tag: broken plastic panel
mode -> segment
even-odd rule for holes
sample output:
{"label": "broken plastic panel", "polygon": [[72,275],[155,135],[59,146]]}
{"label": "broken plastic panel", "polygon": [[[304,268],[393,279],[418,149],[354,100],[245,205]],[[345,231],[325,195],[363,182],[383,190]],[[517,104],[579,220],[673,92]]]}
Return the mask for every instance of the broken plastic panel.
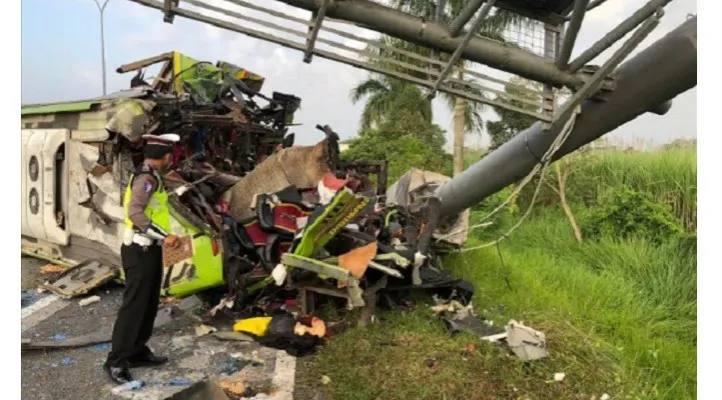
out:
{"label": "broken plastic panel", "polygon": [[62,297],[70,298],[79,296],[87,293],[91,290],[119,277],[119,270],[115,267],[109,266],[97,260],[88,260],[68,269],[55,278],[44,283],[43,287]]}

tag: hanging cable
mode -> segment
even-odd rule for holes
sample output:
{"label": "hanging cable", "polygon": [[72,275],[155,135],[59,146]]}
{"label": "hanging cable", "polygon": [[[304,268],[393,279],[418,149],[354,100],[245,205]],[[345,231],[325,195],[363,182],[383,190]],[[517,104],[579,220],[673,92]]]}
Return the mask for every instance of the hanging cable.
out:
{"label": "hanging cable", "polygon": [[476,250],[496,245],[507,237],[522,224],[531,212],[535,203],[536,199],[544,180],[544,173],[546,168],[551,162],[555,153],[557,152],[568,138],[573,130],[577,114],[582,111],[578,105],[572,115],[567,121],[564,126],[542,158],[542,163],[536,164],[532,170],[524,179],[517,189],[514,190],[507,200],[482,219],[482,221],[491,217],[509,203],[512,198],[521,191],[522,188],[531,181],[536,172],[539,171],[539,181],[536,187],[529,206],[517,223],[505,233],[494,241],[468,248],[463,248],[457,251],[462,253]]}

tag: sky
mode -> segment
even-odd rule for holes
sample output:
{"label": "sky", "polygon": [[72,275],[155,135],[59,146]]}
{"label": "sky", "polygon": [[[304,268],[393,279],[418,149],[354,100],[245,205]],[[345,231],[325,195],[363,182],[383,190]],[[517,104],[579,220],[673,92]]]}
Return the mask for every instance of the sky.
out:
{"label": "sky", "polygon": [[[269,94],[274,90],[299,96],[304,100],[295,120],[304,125],[295,128],[297,144],[310,144],[322,139],[322,133],[314,129],[315,124],[329,124],[344,140],[357,134],[363,103],[353,104],[349,101],[349,90],[369,75],[366,71],[317,57],[309,64],[304,63],[302,52],[180,17],[172,24],[163,23],[162,12],[125,0],[109,0],[104,16],[108,93],[127,88],[133,73],[119,75],[114,71],[120,65],[173,50],[178,51],[197,59],[214,62],[218,60],[229,61],[266,77],[263,92]],[[102,78],[99,12],[94,0],[22,0],[22,16],[21,20],[22,72],[22,104],[93,98],[102,94]],[[622,126],[608,135],[613,142],[662,144],[678,138],[692,138],[697,136],[697,119],[696,88],[677,97],[671,110],[664,116],[646,114]],[[574,58],[637,9],[645,4],[645,0],[609,0],[601,6],[587,14],[572,54]],[[667,6],[661,23],[639,47],[632,56],[683,22],[689,14],[697,14],[696,0],[674,0]],[[451,115],[446,102],[437,99],[434,103],[434,121],[446,130],[450,148]],[[271,0],[249,0],[253,4],[263,5],[307,20],[311,14]],[[372,39],[375,33],[331,22],[331,26]],[[467,135],[468,145],[477,146],[488,142],[486,135]],[[601,64],[618,46],[614,46],[594,60],[593,64]],[[219,7],[234,8],[222,0],[204,0]],[[489,121],[498,118],[490,109],[483,114]],[[344,40],[344,44],[360,49],[361,43]],[[149,70],[145,77],[152,76],[155,71]]]}

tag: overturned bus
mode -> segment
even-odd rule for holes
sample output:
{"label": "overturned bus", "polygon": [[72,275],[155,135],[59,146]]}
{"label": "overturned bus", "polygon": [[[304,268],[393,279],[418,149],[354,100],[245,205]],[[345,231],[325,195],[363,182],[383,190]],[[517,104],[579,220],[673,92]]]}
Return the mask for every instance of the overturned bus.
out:
{"label": "overturned bus", "polygon": [[[272,153],[293,145],[293,134],[286,133],[301,100],[293,95],[275,93],[269,99],[260,93],[263,77],[226,62],[219,62],[215,65],[197,61],[178,52],[171,52],[119,68],[119,72],[139,71],[131,82],[131,89],[88,100],[23,106],[21,110],[22,154],[22,249],[24,254],[67,265],[86,263],[80,274],[62,276],[63,281],[56,287],[61,295],[73,296],[88,290],[89,282],[95,285],[122,275],[119,256],[123,230],[122,198],[130,174],[141,159],[141,136],[148,133],[177,132],[184,138],[174,155],[175,169],[192,169],[200,164],[215,171],[207,182],[220,193],[234,184]],[[199,217],[198,208],[205,208],[212,213],[210,204],[184,204],[177,195],[171,195],[173,232],[179,236],[192,238],[192,248],[164,271],[162,294],[181,296],[224,284],[223,246],[219,223]],[[152,85],[144,81],[141,69],[159,61],[164,65]],[[263,108],[255,103],[260,98],[268,102]],[[179,178],[179,186],[188,183]]]}
{"label": "overturned bus", "polygon": [[[60,296],[72,297],[83,294],[109,280],[123,278],[119,254],[124,230],[122,196],[132,172],[141,161],[142,135],[175,132],[182,138],[174,149],[173,166],[163,178],[171,207],[171,230],[183,240],[180,250],[164,249],[161,294],[180,297],[222,286],[228,303],[241,304],[275,282],[276,289],[297,291],[304,311],[313,307],[313,293],[345,299],[349,307],[365,307],[381,287],[391,290],[434,288],[468,298],[473,291],[468,285],[441,272],[439,256],[447,246],[458,247],[466,241],[469,211],[441,220],[439,199],[432,195],[436,187],[449,178],[426,171],[412,170],[386,191],[386,161],[342,161],[338,136],[330,127],[315,125],[325,136],[313,146],[294,146],[294,133],[287,133],[301,100],[293,95],[275,93],[269,98],[259,92],[263,79],[229,63],[204,64],[174,52],[118,69],[125,71],[138,70],[129,89],[99,99],[22,107],[23,178],[22,243],[24,254],[74,266],[43,285]],[[144,81],[143,67],[163,60],[165,64],[152,85]]]}

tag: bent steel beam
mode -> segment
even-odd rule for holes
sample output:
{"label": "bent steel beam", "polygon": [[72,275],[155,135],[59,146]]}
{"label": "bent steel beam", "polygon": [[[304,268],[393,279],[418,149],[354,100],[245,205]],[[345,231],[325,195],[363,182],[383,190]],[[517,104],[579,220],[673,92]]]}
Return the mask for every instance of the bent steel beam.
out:
{"label": "bent steel beam", "polygon": [[476,11],[481,7],[485,0],[470,0],[466,5],[461,11],[457,17],[453,20],[449,26],[449,33],[454,37],[459,35],[468,21],[470,21]]}
{"label": "bent steel beam", "polygon": [[586,12],[587,5],[590,0],[576,0],[570,22],[569,23],[560,52],[557,58],[557,66],[560,68],[565,69],[569,60]]}
{"label": "bent steel beam", "polygon": [[651,33],[660,22],[660,18],[664,15],[664,11],[660,9],[656,14],[648,19],[642,26],[638,28],[628,40],[598,69],[584,86],[577,91],[572,96],[560,109],[557,115],[554,116],[553,124],[557,123],[560,129],[571,115],[575,108],[594,93],[602,82],[617,66],[620,63]]}
{"label": "bent steel beam", "polygon": [[[605,134],[649,111],[664,112],[665,105],[676,96],[696,86],[697,82],[697,20],[694,16],[616,69],[617,90],[607,94],[604,102],[588,100],[582,105],[582,110],[568,139],[553,157],[558,159]],[[443,215],[453,215],[481,201],[488,196],[519,180],[529,173],[548,149],[559,132],[558,126],[545,133],[541,123],[536,123],[439,188],[437,195],[441,197]]]}
{"label": "bent steel beam", "polygon": [[[424,79],[393,69],[381,66],[377,63],[365,60],[363,56],[363,51],[327,39],[320,38],[316,41],[362,55],[362,57],[347,56],[324,49],[314,48],[313,55],[342,63],[359,68],[393,77],[431,89],[434,85],[434,80]],[[303,51],[307,49],[305,44],[250,28],[245,24],[238,24],[205,15],[199,12],[177,7],[175,12],[178,16],[209,24],[216,27],[243,34],[262,40],[268,41],[292,49]],[[537,119],[550,122],[551,117],[520,107],[465,90],[457,85],[443,83],[438,90],[466,99],[507,109],[531,116]],[[302,32],[225,9],[210,5],[198,0],[185,0],[186,3],[205,10],[224,14],[231,17],[249,21],[259,25],[296,36],[307,37],[307,33]],[[428,73],[430,77],[438,74],[434,71],[410,64],[387,58],[383,60],[401,67]],[[505,96],[504,93],[491,88],[485,88],[470,82],[448,78],[451,82]],[[129,0],[157,10],[163,10],[163,4],[161,0]],[[464,70],[467,74],[493,81],[496,79],[474,71]],[[517,97],[508,97],[524,103],[529,101]],[[232,3],[247,3],[241,0],[227,0]],[[304,24],[309,24],[304,20],[295,19]],[[441,63],[441,62],[426,58],[430,62]],[[504,81],[495,80],[504,84]]]}
{"label": "bent steel beam", "polygon": [[[425,47],[452,53],[458,48],[462,41],[463,37],[453,37],[447,28],[439,23],[423,19],[369,0],[355,0],[351,1],[337,1],[328,6],[326,17],[352,22],[361,27],[404,40]],[[479,63],[532,80],[547,83],[558,87],[563,86],[579,88],[585,80],[583,76],[560,70],[553,60],[479,36],[474,36],[462,54],[463,59]],[[277,0],[289,5],[310,11],[317,11],[320,7],[316,0]],[[139,3],[147,3],[149,0],[130,0]]]}
{"label": "bent steel beam", "polygon": [[306,42],[306,49],[304,53],[303,61],[306,63],[311,63],[313,55],[313,50],[324,18],[329,0],[323,0],[320,9],[314,13],[313,27],[309,27],[309,36]]}
{"label": "bent steel beam", "polygon": [[662,8],[673,0],[651,0],[632,15],[608,33],[601,39],[594,44],[575,59],[569,63],[568,71],[575,72],[614,44],[636,27],[655,13],[658,9]]}
{"label": "bent steel beam", "polygon": [[444,69],[439,76],[432,89],[431,97],[433,97],[441,84],[451,71],[456,65],[469,42],[474,35],[479,29],[489,13],[496,0],[487,0],[476,19],[472,25],[471,29],[467,32],[459,46],[453,53],[451,58],[447,63]]}

